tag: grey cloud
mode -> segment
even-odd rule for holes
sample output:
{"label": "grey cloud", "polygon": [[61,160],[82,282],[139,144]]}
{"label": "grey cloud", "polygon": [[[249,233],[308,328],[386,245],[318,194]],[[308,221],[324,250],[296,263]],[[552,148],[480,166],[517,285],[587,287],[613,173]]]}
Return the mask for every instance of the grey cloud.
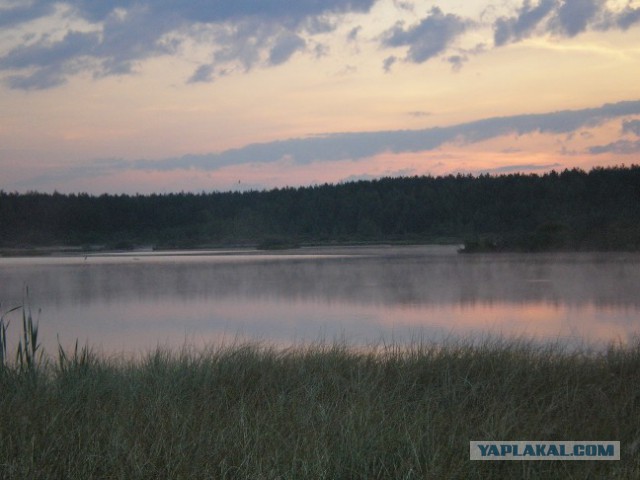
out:
{"label": "grey cloud", "polygon": [[290,34],[286,34],[277,39],[269,54],[269,65],[278,65],[285,62],[296,52],[305,48],[306,44],[305,40],[298,35]]}
{"label": "grey cloud", "polygon": [[627,121],[623,121],[622,128],[623,133],[631,133],[637,135],[635,136],[640,136],[640,120],[629,120]]}
{"label": "grey cloud", "polygon": [[513,41],[519,40],[529,35],[538,25],[541,21],[545,19],[558,4],[557,0],[541,0],[539,4],[532,6],[530,0],[525,0],[522,6],[518,11],[516,16],[499,18],[494,25],[494,41],[497,47]]}
{"label": "grey cloud", "polygon": [[634,8],[627,6],[622,12],[610,16],[609,21],[612,21],[619,29],[626,30],[632,26],[640,21],[640,7]]}
{"label": "grey cloud", "polygon": [[[11,70],[36,69],[34,73],[10,76],[8,83],[11,88],[24,88],[28,85],[32,87],[37,84],[41,88],[48,88],[65,82],[67,77],[81,70],[92,70],[95,76],[130,74],[136,62],[148,57],[172,52],[172,46],[161,41],[156,19],[141,15],[131,14],[124,21],[112,16],[105,23],[102,31],[85,32],[69,31],[61,40],[51,41],[47,35],[32,44],[16,47],[0,58],[0,70]],[[55,77],[57,81],[30,81]]]}
{"label": "grey cloud", "polygon": [[7,69],[19,69],[31,67],[43,67],[60,64],[68,61],[73,58],[86,55],[91,55],[99,43],[99,37],[97,33],[88,33],[69,31],[62,40],[51,42],[46,38],[35,44],[17,47],[7,53],[4,57],[0,57],[0,68]]}
{"label": "grey cloud", "polygon": [[608,144],[590,147],[588,150],[588,152],[595,155],[609,153],[630,155],[628,154],[636,154],[640,153],[640,140],[635,141],[623,140],[619,140]]}
{"label": "grey cloud", "polygon": [[594,134],[589,131],[582,131],[581,133],[580,131],[580,136],[585,139],[590,139],[594,138]]}
{"label": "grey cloud", "polygon": [[350,30],[350,31],[347,36],[347,40],[351,42],[356,41],[359,34],[362,29],[362,27],[361,26],[357,26]]}
{"label": "grey cloud", "polygon": [[602,0],[565,0],[558,8],[556,14],[551,23],[552,27],[558,32],[569,37],[572,37],[586,30],[588,26],[603,8],[604,4]]}
{"label": "grey cloud", "polygon": [[338,77],[339,76],[343,76],[350,75],[358,71],[357,67],[353,65],[345,65],[341,70],[337,72]]}
{"label": "grey cloud", "polygon": [[[305,40],[301,35],[315,35],[335,30],[338,21],[331,16],[353,12],[367,12],[376,0],[299,0],[292,2],[285,0],[196,0],[185,2],[170,0],[69,0],[58,3],[71,8],[75,16],[93,24],[94,32],[69,32],[62,40],[52,41],[45,36],[30,45],[15,47],[0,57],[0,71],[8,72],[4,80],[11,88],[21,88],[29,83],[45,88],[63,83],[68,76],[82,70],[92,71],[95,76],[131,74],[140,61],[156,56],[177,53],[180,47],[179,38],[188,38],[207,45],[211,50],[211,63],[200,67],[190,78],[190,82],[209,81],[232,64],[238,64],[246,71],[257,65],[274,66],[286,62],[295,52],[304,48]],[[30,5],[1,10],[0,25],[9,28],[23,25],[26,21],[47,18],[53,12],[52,1],[34,0]],[[166,40],[171,33],[173,41]],[[47,78],[51,81],[36,81]]]}
{"label": "grey cloud", "polygon": [[148,58],[156,56],[175,53],[180,44],[173,42],[167,42],[163,40],[163,35],[170,31],[172,23],[163,18],[151,15],[145,10],[133,10],[123,19],[113,16],[109,17],[104,24],[102,35],[102,40],[96,49],[96,57],[101,58],[102,75],[117,75],[131,73],[136,62]]}
{"label": "grey cloud", "polygon": [[0,27],[15,26],[20,25],[26,22],[45,16],[50,15],[55,9],[53,2],[42,2],[25,6],[21,5],[13,8],[0,9]]}
{"label": "grey cloud", "polygon": [[[66,2],[64,2],[75,8],[79,13],[81,17],[91,22],[99,22],[105,20],[115,10],[119,8],[124,9],[128,9],[136,4],[136,0],[114,0],[110,1],[92,0],[71,0]],[[155,5],[158,5],[162,2],[159,2]]]}
{"label": "grey cloud", "polygon": [[314,57],[318,59],[326,56],[329,55],[330,49],[330,47],[324,44],[319,43],[315,45],[313,49]]}
{"label": "grey cloud", "polygon": [[541,0],[534,5],[530,0],[525,0],[514,16],[498,18],[493,25],[494,31],[494,45],[499,46],[519,41],[537,34],[552,34],[564,37],[573,37],[589,29],[602,30],[609,30],[613,29],[626,30],[640,21],[640,8],[634,8],[629,5],[619,11],[610,9],[604,0]]}
{"label": "grey cloud", "polygon": [[[640,140],[633,140],[622,139],[603,145],[598,145],[590,147],[586,150],[591,154],[597,155],[611,153],[625,155],[636,154],[640,153]],[[631,120],[623,120],[621,130],[623,134],[631,134],[640,137],[640,120],[633,119]]]}
{"label": "grey cloud", "polygon": [[446,60],[449,64],[451,64],[453,70],[457,72],[461,69],[464,64],[468,61],[468,57],[465,55],[461,55],[457,54],[459,55],[453,55],[448,57]]}
{"label": "grey cloud", "polygon": [[457,51],[459,53],[447,56],[444,60],[450,64],[452,68],[452,71],[457,72],[461,70],[465,63],[469,61],[470,56],[475,56],[485,52],[486,50],[486,46],[484,43],[480,43],[472,48],[468,49],[464,49],[458,48]]}
{"label": "grey cloud", "polygon": [[131,163],[132,168],[156,170],[168,170],[190,168],[213,170],[232,165],[258,163],[272,163],[287,158],[298,164],[309,164],[315,162],[353,160],[370,157],[385,152],[399,153],[435,150],[448,142],[467,144],[511,134],[521,135],[536,132],[555,134],[565,134],[589,126],[597,125],[607,120],[624,116],[640,114],[640,100],[606,104],[600,107],[578,110],[567,110],[542,114],[533,114],[490,118],[451,126],[414,130],[342,133],[248,145],[244,147],[206,155],[189,155],[157,161],[141,160]]}
{"label": "grey cloud", "polygon": [[304,27],[305,31],[313,35],[327,33],[331,32],[335,30],[336,26],[335,22],[327,18],[319,17],[310,17],[304,23]]}
{"label": "grey cloud", "polygon": [[83,17],[95,22],[104,20],[117,8],[129,9],[133,6],[143,6],[155,14],[178,17],[188,22],[213,23],[235,21],[242,18],[253,17],[280,21],[284,19],[295,22],[301,22],[309,17],[335,13],[356,12],[367,12],[371,7],[374,0],[324,0],[320,2],[316,0],[299,0],[292,2],[285,0],[236,0],[232,1],[224,0],[195,0],[180,2],[173,0],[72,0],[67,2],[71,4],[81,13]]}
{"label": "grey cloud", "polygon": [[13,89],[18,89],[27,91],[34,90],[42,90],[64,84],[66,81],[65,76],[67,72],[61,72],[57,67],[47,67],[36,70],[34,73],[26,75],[15,75],[9,76],[6,80],[7,85]]}
{"label": "grey cloud", "polygon": [[349,183],[363,181],[368,181],[377,180],[381,178],[379,175],[363,174],[359,174],[361,175],[351,175],[344,178],[337,183]]}
{"label": "grey cloud", "polygon": [[467,29],[469,22],[454,14],[445,14],[437,7],[433,7],[427,16],[417,24],[406,29],[402,23],[398,23],[392,28],[383,34],[382,45],[387,48],[408,47],[406,60],[415,63],[422,63],[446,50],[453,41]]}
{"label": "grey cloud", "polygon": [[562,167],[562,164],[558,163],[553,163],[549,164],[544,164],[540,165],[536,164],[520,164],[508,165],[500,167],[490,169],[480,170],[476,173],[491,173],[502,174],[519,172],[526,171],[543,170],[547,170],[555,168]]}
{"label": "grey cloud", "polygon": [[189,78],[188,83],[206,83],[214,81],[214,65],[200,65],[196,70],[193,75]]}
{"label": "grey cloud", "polygon": [[418,118],[426,117],[432,115],[431,112],[425,111],[412,111],[407,113],[411,116],[413,117]]}
{"label": "grey cloud", "polygon": [[383,64],[383,68],[386,73],[389,73],[391,70],[391,68],[396,61],[397,61],[397,57],[393,56],[389,56],[384,60]]}
{"label": "grey cloud", "polygon": [[[295,32],[295,28],[285,23],[269,21],[256,17],[246,17],[233,22],[220,25],[215,25],[209,33],[212,38],[209,42],[214,50],[211,63],[213,77],[221,76],[221,72],[230,70],[229,65],[238,65],[240,70],[248,71],[258,65],[277,66],[289,60],[294,53],[304,50],[307,45],[306,41],[302,36]],[[330,29],[328,20],[320,19],[306,21],[306,31],[310,30],[321,34],[324,30],[321,24]],[[312,50],[316,58],[326,54],[326,47],[318,45]],[[315,22],[315,26],[309,26]]]}
{"label": "grey cloud", "polygon": [[234,62],[238,62],[246,72],[255,66],[260,60],[261,54],[266,45],[271,44],[270,40],[282,34],[283,30],[272,24],[265,24],[255,21],[247,20],[231,25],[227,25],[219,29],[214,33],[217,49],[213,57],[213,64],[222,65]]}
{"label": "grey cloud", "polygon": [[96,77],[127,74],[132,73],[137,62],[152,56],[173,53],[177,45],[163,42],[161,37],[165,23],[157,18],[149,17],[145,11],[133,11],[124,20],[112,15],[105,20],[101,33],[97,31],[87,32],[70,31],[61,39],[53,42],[47,35],[32,44],[16,47],[0,58],[0,70],[14,70],[35,69],[35,72],[10,76],[7,83],[12,88],[30,89],[35,88],[49,88],[65,82],[67,77],[82,70],[91,70]]}
{"label": "grey cloud", "polygon": [[487,45],[484,43],[477,43],[473,48],[465,50],[465,53],[473,55],[478,55],[484,53],[487,49]]}
{"label": "grey cloud", "polygon": [[4,57],[0,57],[0,70],[28,70],[28,72],[10,75],[5,79],[5,83],[12,89],[30,90],[40,90],[54,87],[65,83],[67,77],[83,69],[89,63],[87,59],[92,55],[99,44],[98,34],[77,32],[72,31],[59,41],[51,42],[46,38],[34,44],[15,48],[7,53]]}
{"label": "grey cloud", "polygon": [[416,175],[416,171],[414,169],[410,169],[406,168],[408,169],[392,170],[394,171],[388,170],[381,174],[375,175],[368,174],[350,175],[340,180],[339,183],[346,183],[362,181],[367,181],[378,180],[383,178],[398,177],[403,177]]}
{"label": "grey cloud", "polygon": [[393,0],[395,7],[399,9],[413,12],[415,8],[412,2],[406,1],[397,0]]}
{"label": "grey cloud", "polygon": [[[35,185],[49,185],[57,179],[77,179],[94,177],[133,170],[160,171],[191,169],[211,172],[227,166],[277,162],[283,160],[300,164],[327,161],[352,161],[386,152],[416,152],[433,150],[448,143],[470,143],[510,134],[524,134],[534,132],[557,133],[564,134],[606,121],[614,118],[640,114],[640,100],[622,102],[581,110],[569,110],[540,114],[490,118],[451,126],[418,130],[343,133],[249,145],[241,148],[203,155],[189,155],[161,160],[149,160],[103,159],[69,168],[59,168],[48,171],[24,183],[25,188],[31,188]],[[590,153],[597,154],[609,152],[627,154],[640,152],[640,140],[633,142],[620,142],[592,148]],[[506,172],[510,170],[535,169],[537,165],[519,164],[499,168],[494,171]],[[556,164],[547,164],[539,168],[555,168]],[[444,166],[443,162],[433,163],[434,168]],[[439,153],[440,158],[448,156]]]}

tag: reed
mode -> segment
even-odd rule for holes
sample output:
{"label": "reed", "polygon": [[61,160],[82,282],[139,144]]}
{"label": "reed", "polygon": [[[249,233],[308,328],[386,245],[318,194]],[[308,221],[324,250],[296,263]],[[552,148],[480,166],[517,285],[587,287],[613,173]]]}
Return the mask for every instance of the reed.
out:
{"label": "reed", "polygon": [[38,341],[38,324],[34,323],[30,307],[27,304],[22,307],[22,339],[18,344],[16,356],[17,361],[21,369],[33,371],[38,360],[38,355],[40,348]]}
{"label": "reed", "polygon": [[7,316],[13,312],[21,310],[22,330],[16,349],[16,353],[15,357],[18,368],[22,371],[34,372],[38,363],[42,361],[43,357],[40,344],[38,342],[38,323],[34,322],[29,300],[29,291],[26,285],[23,298],[23,303],[8,310],[0,316],[0,366],[4,371],[9,365],[9,357],[7,330],[10,323]]}
{"label": "reed", "polygon": [[[174,351],[158,349],[136,359],[99,356],[87,347],[69,352],[58,349],[58,361],[36,361],[32,374],[15,364],[0,380],[0,479],[42,478],[303,479],[470,478],[640,478],[640,359],[640,342],[612,346],[605,351],[568,350],[559,345],[540,345],[532,342],[494,339],[476,343],[451,341],[441,346],[420,341],[408,346],[384,344],[358,351],[343,343],[309,345],[280,349],[261,344],[240,344]],[[470,462],[469,440],[515,440],[620,440],[623,460],[616,462]]]}
{"label": "reed", "polygon": [[83,370],[89,368],[89,367],[95,359],[95,357],[87,345],[83,346],[79,351],[78,346],[78,340],[75,341],[74,349],[72,355],[67,354],[60,342],[58,336],[58,368],[60,372],[65,373],[74,370]]}
{"label": "reed", "polygon": [[6,319],[9,314],[22,308],[22,306],[17,306],[8,310],[0,315],[0,369],[4,370],[7,362],[8,348],[7,331],[10,321]]}

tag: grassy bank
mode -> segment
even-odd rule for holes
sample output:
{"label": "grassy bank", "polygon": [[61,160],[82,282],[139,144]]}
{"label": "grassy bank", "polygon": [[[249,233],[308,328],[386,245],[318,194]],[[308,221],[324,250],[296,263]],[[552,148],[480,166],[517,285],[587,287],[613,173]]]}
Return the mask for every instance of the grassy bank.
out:
{"label": "grassy bank", "polygon": [[[170,352],[159,350],[138,360],[106,359],[82,351],[32,365],[4,365],[0,375],[0,478],[48,478],[216,478],[365,478],[640,478],[640,344],[599,353],[567,351],[559,347],[494,341],[479,345],[453,344],[440,348],[419,343],[403,350],[390,345],[363,354],[338,344],[278,350],[256,345],[239,345],[196,351]],[[469,440],[525,440],[621,440],[621,462],[581,461],[470,462]]]}

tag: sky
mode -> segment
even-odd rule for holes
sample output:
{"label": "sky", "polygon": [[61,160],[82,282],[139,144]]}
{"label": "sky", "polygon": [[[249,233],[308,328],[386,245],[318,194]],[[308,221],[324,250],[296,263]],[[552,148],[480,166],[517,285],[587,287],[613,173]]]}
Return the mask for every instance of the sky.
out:
{"label": "sky", "polygon": [[310,185],[397,176],[532,172],[640,163],[640,0],[454,0],[444,1],[378,0],[111,0],[0,0],[0,190],[99,194],[247,190]]}

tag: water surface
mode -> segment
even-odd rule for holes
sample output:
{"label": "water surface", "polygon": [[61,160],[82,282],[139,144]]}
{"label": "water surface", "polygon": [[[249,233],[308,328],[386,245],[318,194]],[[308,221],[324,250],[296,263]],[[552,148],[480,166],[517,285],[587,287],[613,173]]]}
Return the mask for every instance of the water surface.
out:
{"label": "water surface", "polygon": [[[31,309],[40,322],[41,337],[47,351],[55,351],[57,334],[65,347],[71,345],[76,338],[106,352],[136,352],[164,345],[177,348],[186,342],[197,346],[236,337],[286,344],[339,338],[355,344],[418,338],[437,341],[452,336],[479,338],[487,335],[524,336],[540,339],[599,344],[614,341],[625,342],[637,335],[639,329],[640,254],[616,253],[516,254],[459,255],[454,247],[416,246],[412,247],[368,247],[300,249],[276,254],[252,251],[150,252],[21,258],[0,258],[0,299],[3,311],[20,302],[24,285],[29,285]],[[19,316],[13,315],[10,335],[18,331]]]}

